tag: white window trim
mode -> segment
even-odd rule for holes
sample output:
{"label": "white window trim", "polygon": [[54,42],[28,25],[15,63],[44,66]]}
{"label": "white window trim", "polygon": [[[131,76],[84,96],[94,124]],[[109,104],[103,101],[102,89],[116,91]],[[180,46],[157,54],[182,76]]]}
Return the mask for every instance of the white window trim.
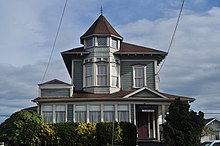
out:
{"label": "white window trim", "polygon": [[[96,63],[96,70],[95,74],[96,80],[96,86],[100,86],[98,87],[105,86],[109,86],[109,74],[108,76],[109,70],[109,63]],[[98,85],[98,75],[99,77],[98,72],[98,65],[101,65],[106,66],[106,76],[105,74],[106,78],[106,85]],[[103,74],[103,76],[104,76],[104,75]]]}
{"label": "white window trim", "polygon": [[[112,44],[110,46],[115,49],[118,49],[119,47],[118,43],[118,39],[114,38],[111,37],[110,42],[111,40],[110,44]],[[116,41],[116,47],[114,46],[113,45],[113,41]]]}
{"label": "white window trim", "polygon": [[[120,68],[119,65],[115,63],[111,63],[110,66],[111,67],[110,70],[110,86],[114,87],[120,87],[120,70],[119,72]],[[115,76],[114,77],[117,77],[117,85],[115,86],[112,84],[113,80],[111,79],[113,79],[113,75],[112,70],[113,66],[116,67],[117,75]]]}
{"label": "white window trim", "polygon": [[133,74],[132,79],[133,77],[133,88],[143,88],[141,87],[136,87],[135,84],[136,86],[135,79],[135,68],[143,68],[144,70],[144,86],[147,86],[146,75],[146,65],[133,65],[132,68]]}

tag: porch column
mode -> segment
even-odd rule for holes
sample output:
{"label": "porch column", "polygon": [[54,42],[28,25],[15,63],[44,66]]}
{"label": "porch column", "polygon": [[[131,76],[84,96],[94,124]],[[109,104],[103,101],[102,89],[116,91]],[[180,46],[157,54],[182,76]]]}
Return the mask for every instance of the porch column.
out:
{"label": "porch column", "polygon": [[160,133],[159,120],[159,109],[157,112],[157,140],[160,141]]}
{"label": "porch column", "polygon": [[156,137],[156,124],[155,121],[156,123],[155,118],[155,113],[152,113],[153,121],[153,136],[154,140]]}
{"label": "porch column", "polygon": [[76,118],[75,113],[76,113],[75,110],[75,104],[73,104],[73,122],[76,122],[75,116]]}
{"label": "porch column", "polygon": [[151,126],[150,121],[150,114],[152,114],[148,112],[147,116],[148,114],[147,119],[148,117],[148,126],[149,138],[152,138],[151,131],[151,129],[150,124]]}
{"label": "porch column", "polygon": [[134,104],[134,125],[137,125],[136,120],[136,104]]}
{"label": "porch column", "polygon": [[162,105],[162,114],[161,112],[162,116],[162,125],[165,121],[165,105]]}

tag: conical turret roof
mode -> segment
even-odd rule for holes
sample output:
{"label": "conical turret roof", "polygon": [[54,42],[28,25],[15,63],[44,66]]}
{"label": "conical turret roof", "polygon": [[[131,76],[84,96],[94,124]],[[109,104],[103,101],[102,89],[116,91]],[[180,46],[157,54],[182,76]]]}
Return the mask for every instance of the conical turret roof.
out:
{"label": "conical turret roof", "polygon": [[80,38],[82,45],[83,43],[84,38],[94,35],[112,35],[118,37],[122,39],[122,35],[121,37],[120,35],[111,25],[103,15],[100,15],[98,18],[92,25]]}

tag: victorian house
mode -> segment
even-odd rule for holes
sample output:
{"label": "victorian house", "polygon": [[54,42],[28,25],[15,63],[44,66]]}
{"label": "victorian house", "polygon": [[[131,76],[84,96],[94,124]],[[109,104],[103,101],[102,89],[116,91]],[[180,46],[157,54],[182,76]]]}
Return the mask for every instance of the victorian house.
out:
{"label": "victorian house", "polygon": [[68,122],[66,121],[95,123],[98,122],[125,121],[133,123],[137,126],[138,140],[160,140],[159,123],[159,116],[164,115],[169,105],[175,98],[179,98],[191,102],[195,99],[186,97],[163,93],[158,90],[158,78],[156,74],[158,66],[168,53],[161,51],[146,47],[128,43],[123,41],[123,37],[113,28],[103,15],[100,15],[96,21],[91,26],[80,38],[81,47],[74,48],[61,53],[65,64],[72,81],[70,84],[55,79],[41,84],[39,84],[39,94],[37,98],[33,100],[38,106],[38,111],[43,117],[45,122]]}

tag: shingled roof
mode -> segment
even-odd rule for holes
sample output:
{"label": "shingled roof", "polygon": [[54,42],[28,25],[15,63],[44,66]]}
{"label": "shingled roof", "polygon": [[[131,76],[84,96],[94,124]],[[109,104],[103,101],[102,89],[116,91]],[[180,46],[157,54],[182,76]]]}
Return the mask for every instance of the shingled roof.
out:
{"label": "shingled roof", "polygon": [[113,35],[122,39],[122,35],[121,37],[119,34],[111,25],[103,15],[100,15],[98,18],[86,32],[80,37],[81,43],[81,44],[85,43],[83,41],[83,39],[92,35]]}

